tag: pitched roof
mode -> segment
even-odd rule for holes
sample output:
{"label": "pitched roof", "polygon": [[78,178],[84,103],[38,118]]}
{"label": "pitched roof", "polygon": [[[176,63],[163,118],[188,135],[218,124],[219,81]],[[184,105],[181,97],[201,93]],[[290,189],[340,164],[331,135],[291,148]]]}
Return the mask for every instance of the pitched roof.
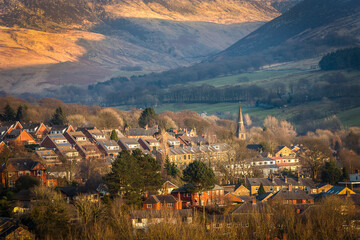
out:
{"label": "pitched roof", "polygon": [[141,128],[131,128],[126,130],[126,134],[129,136],[152,136],[159,131],[155,128],[147,128],[149,129]]}
{"label": "pitched roof", "polygon": [[274,182],[272,182],[272,179],[266,178],[249,178],[248,181],[249,185],[252,186],[259,186],[262,184],[265,186],[287,186],[291,184],[291,185],[296,186],[307,186],[311,188],[315,188],[315,185],[312,179],[308,178],[300,178],[296,180],[292,178],[287,178],[287,182],[285,182],[285,178],[274,178]]}
{"label": "pitched roof", "polygon": [[327,194],[338,194],[342,191],[345,190],[350,192],[350,194],[356,194],[355,192],[345,186],[334,186],[325,193]]}
{"label": "pitched roof", "polygon": [[274,194],[275,195],[270,198],[273,200],[281,200],[279,199],[286,200],[297,200],[308,199],[312,199],[314,198],[310,195],[301,190],[291,190],[291,191],[283,189]]}
{"label": "pitched roof", "polygon": [[146,204],[164,203],[174,203],[179,202],[178,198],[177,200],[173,195],[152,195],[143,202]]}
{"label": "pitched roof", "polygon": [[41,163],[37,161],[33,161],[32,159],[9,159],[8,162],[3,164],[2,167],[5,168],[12,168],[16,171],[29,171],[33,170],[36,166],[40,165],[43,169],[44,167]]}

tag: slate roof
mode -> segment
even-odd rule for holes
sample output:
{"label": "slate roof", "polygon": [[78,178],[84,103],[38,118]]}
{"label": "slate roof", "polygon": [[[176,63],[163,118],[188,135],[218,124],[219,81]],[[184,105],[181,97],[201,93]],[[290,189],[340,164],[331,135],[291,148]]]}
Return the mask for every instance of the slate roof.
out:
{"label": "slate roof", "polygon": [[268,195],[272,195],[274,194],[270,192],[268,193],[264,193],[257,196],[256,197],[257,201],[261,202],[262,201],[268,197],[270,196]]}
{"label": "slate roof", "polygon": [[286,200],[294,200],[311,199],[315,199],[310,195],[301,190],[291,190],[291,191],[283,189],[274,194],[275,195],[270,198],[273,200],[281,200],[279,199]]}
{"label": "slate roof", "polygon": [[30,171],[34,169],[38,164],[42,164],[40,162],[34,161],[31,159],[9,159],[7,163],[3,163],[2,168],[5,168],[11,165],[12,166],[17,170],[15,171]]}
{"label": "slate roof", "polygon": [[146,204],[166,203],[175,203],[180,201],[177,199],[172,195],[151,195],[151,196],[147,198],[144,202]]}
{"label": "slate roof", "polygon": [[43,123],[27,123],[29,124],[24,124],[23,127],[23,129],[28,130],[37,131],[38,129],[42,124]]}
{"label": "slate roof", "polygon": [[271,179],[267,178],[249,178],[248,181],[249,185],[252,186],[259,186],[262,184],[261,183],[265,186],[287,186],[291,184],[291,185],[296,186],[307,186],[311,188],[315,188],[316,187],[312,179],[308,178],[300,178],[299,181],[292,178],[287,178],[287,183],[285,182],[285,178],[274,178],[274,184]]}
{"label": "slate roof", "polygon": [[155,128],[147,128],[149,129],[141,128],[131,128],[126,130],[126,134],[129,136],[152,136],[159,131]]}
{"label": "slate roof", "polygon": [[343,190],[348,187],[345,186],[334,186],[325,193],[327,194],[339,194],[339,192],[343,191]]}

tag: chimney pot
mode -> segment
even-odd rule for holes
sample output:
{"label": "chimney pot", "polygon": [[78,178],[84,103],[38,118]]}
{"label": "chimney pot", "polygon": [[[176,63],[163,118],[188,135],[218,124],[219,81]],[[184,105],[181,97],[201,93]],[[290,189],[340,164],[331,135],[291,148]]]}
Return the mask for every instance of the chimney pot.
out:
{"label": "chimney pot", "polygon": [[256,204],[256,197],[253,197],[252,200],[252,204]]}

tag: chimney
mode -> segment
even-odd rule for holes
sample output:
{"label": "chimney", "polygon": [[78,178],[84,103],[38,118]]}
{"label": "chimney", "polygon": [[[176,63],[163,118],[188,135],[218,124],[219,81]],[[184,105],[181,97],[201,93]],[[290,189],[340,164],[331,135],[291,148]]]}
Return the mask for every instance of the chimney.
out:
{"label": "chimney", "polygon": [[289,184],[288,189],[290,191],[292,191],[292,184]]}
{"label": "chimney", "polygon": [[349,197],[350,197],[350,191],[346,191],[346,196]]}
{"label": "chimney", "polygon": [[148,125],[147,126],[146,124],[145,129],[148,130]]}
{"label": "chimney", "polygon": [[272,183],[275,183],[274,175],[271,176]]}
{"label": "chimney", "polygon": [[147,199],[148,197],[148,192],[145,192],[144,194],[144,198]]}
{"label": "chimney", "polygon": [[252,203],[253,205],[256,204],[256,197],[253,197],[252,199]]}
{"label": "chimney", "polygon": [[287,176],[284,177],[284,182],[287,183]]}

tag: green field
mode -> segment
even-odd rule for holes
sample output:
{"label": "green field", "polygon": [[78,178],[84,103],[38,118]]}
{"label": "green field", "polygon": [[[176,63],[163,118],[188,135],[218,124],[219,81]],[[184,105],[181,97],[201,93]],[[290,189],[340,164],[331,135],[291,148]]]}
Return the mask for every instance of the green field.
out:
{"label": "green field", "polygon": [[358,107],[356,108],[342,112],[338,114],[337,115],[337,116],[342,122],[344,126],[360,126],[360,107]]}
{"label": "green field", "polygon": [[[300,80],[305,79],[312,83],[322,80],[327,74],[340,73],[349,78],[351,83],[360,84],[360,71],[319,71],[317,64],[320,59],[309,59],[303,61],[287,63],[265,67],[265,69],[255,72],[239,74],[231,76],[227,76],[190,83],[184,86],[199,86],[204,84],[208,84],[217,87],[232,85],[245,85],[254,84],[266,88],[274,88],[275,84],[280,83],[284,84],[289,89],[292,83],[296,83]],[[262,123],[266,116],[271,115],[281,119],[291,120],[295,116],[302,114],[305,111],[316,111],[325,114],[327,117],[335,115],[341,120],[344,126],[360,126],[360,107],[340,112],[335,107],[337,103],[324,99],[322,101],[305,103],[301,105],[281,108],[276,108],[268,109],[256,107],[250,107],[243,104],[242,108],[244,114],[248,113],[258,124]],[[173,104],[162,104],[155,107],[156,112],[160,113],[166,111],[179,112],[185,110],[189,110],[194,111],[200,114],[205,113],[209,115],[215,115],[221,118],[235,120],[238,113],[238,103],[224,102],[223,103],[209,104],[199,103],[183,104],[179,103]],[[129,110],[135,106],[120,106],[119,109],[125,110]]]}

